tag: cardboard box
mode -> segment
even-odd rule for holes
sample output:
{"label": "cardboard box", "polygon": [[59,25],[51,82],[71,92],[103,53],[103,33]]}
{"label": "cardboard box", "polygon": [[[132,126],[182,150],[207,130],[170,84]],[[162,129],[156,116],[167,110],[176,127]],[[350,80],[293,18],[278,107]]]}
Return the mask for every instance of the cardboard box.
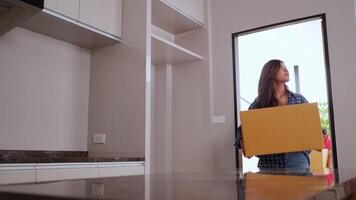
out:
{"label": "cardboard box", "polygon": [[328,150],[326,149],[322,149],[322,151],[316,151],[312,150],[309,156],[310,158],[310,169],[312,173],[319,174],[323,174],[328,173],[329,169],[327,168],[328,154]]}
{"label": "cardboard box", "polygon": [[242,111],[240,113],[245,156],[251,157],[249,156],[259,155],[279,153],[300,151],[309,150],[319,150],[323,149],[323,137],[322,133],[319,113],[317,103],[312,103],[310,104],[301,104],[275,107]]}
{"label": "cardboard box", "polygon": [[315,195],[328,188],[326,177],[322,176],[304,176],[282,175],[263,174],[253,173],[248,173],[244,175],[245,181],[245,199],[248,200],[260,199],[269,200],[269,199],[273,200],[278,199],[282,200],[293,199],[305,199],[314,195]]}

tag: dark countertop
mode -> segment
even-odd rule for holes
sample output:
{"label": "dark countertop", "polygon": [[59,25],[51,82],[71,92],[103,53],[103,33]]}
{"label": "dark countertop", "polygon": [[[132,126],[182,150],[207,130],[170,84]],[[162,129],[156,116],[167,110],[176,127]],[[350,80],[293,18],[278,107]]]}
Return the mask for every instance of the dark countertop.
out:
{"label": "dark countertop", "polygon": [[4,160],[0,159],[0,164],[7,164],[36,163],[68,163],[87,162],[127,162],[140,161],[144,161],[145,159],[144,158],[140,158],[118,157],[70,157],[68,158],[20,158],[8,159]]}
{"label": "dark countertop", "polygon": [[97,179],[89,179],[28,184],[6,185],[0,186],[0,199],[44,199],[48,200],[63,199],[108,199],[112,200],[116,199],[137,200],[210,200],[259,199],[286,199],[290,200],[297,199],[315,199],[319,200],[330,199],[356,199],[356,169],[353,170],[340,170],[328,175],[314,175],[309,173],[290,171],[274,171],[254,173],[226,173],[218,175],[194,173],[164,174],[157,174],[142,176],[133,176]]}
{"label": "dark countertop", "polygon": [[119,157],[121,156],[113,157],[89,157],[87,151],[34,151],[12,150],[0,150],[0,164],[9,164],[32,163],[62,163],[85,162],[119,162],[140,161],[144,161],[144,158],[134,157]]}

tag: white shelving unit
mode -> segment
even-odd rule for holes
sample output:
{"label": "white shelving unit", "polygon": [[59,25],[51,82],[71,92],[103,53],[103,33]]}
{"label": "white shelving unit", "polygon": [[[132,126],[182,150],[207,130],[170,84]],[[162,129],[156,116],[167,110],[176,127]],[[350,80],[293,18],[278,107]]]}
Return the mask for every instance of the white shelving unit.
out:
{"label": "white shelving unit", "polygon": [[[205,1],[195,0],[152,0],[151,9],[151,25],[149,33],[151,39],[150,48],[151,61],[146,66],[148,73],[147,80],[152,81],[147,84],[148,92],[151,96],[147,96],[146,105],[153,105],[146,110],[149,115],[151,122],[148,127],[151,128],[146,133],[146,138],[150,139],[146,144],[145,161],[146,173],[174,172],[189,169],[182,163],[189,163],[193,160],[200,165],[200,160],[194,155],[186,152],[182,153],[185,149],[177,151],[173,146],[182,146],[192,141],[187,138],[193,137],[196,139],[203,136],[198,136],[194,134],[187,134],[187,132],[193,133],[196,126],[196,122],[201,120],[201,111],[192,109],[193,105],[200,107],[199,102],[204,102],[207,96],[204,94],[205,88],[209,85],[205,78],[200,79],[209,73],[208,60],[208,30],[205,29],[204,24],[206,18],[204,14],[205,8]],[[184,113],[193,113],[187,118],[196,120],[186,121],[187,116],[183,117]],[[176,160],[183,165],[175,165]],[[207,123],[201,126],[209,125],[209,120],[206,120]],[[197,93],[203,95],[195,95]]]}
{"label": "white shelving unit", "polygon": [[151,46],[152,50],[152,64],[155,65],[161,65],[168,64],[172,65],[181,64],[189,62],[193,62],[197,61],[202,60],[205,58],[201,56],[172,42],[168,40],[158,36],[154,34],[151,35],[152,42]]}
{"label": "white shelving unit", "polygon": [[177,8],[173,4],[166,0],[152,0],[152,23],[151,37],[151,44],[152,60],[151,65],[174,65],[203,60],[204,57],[193,51],[175,43],[174,41],[175,35],[189,31],[195,30],[199,29],[204,28],[204,25]]}

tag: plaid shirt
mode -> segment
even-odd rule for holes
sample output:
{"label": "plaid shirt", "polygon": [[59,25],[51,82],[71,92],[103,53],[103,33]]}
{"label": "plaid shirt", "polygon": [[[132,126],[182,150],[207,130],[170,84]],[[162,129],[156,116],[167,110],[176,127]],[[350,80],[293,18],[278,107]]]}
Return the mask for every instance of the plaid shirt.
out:
{"label": "plaid shirt", "polygon": [[[287,160],[287,153],[281,153],[277,154],[272,154],[256,156],[260,158],[259,159],[258,167],[261,168],[285,168]],[[294,93],[290,91],[287,92],[289,92],[288,97],[288,105],[299,104],[308,103],[308,102],[305,98],[305,97],[300,94]],[[256,109],[257,105],[256,104],[256,100],[250,105],[249,109]],[[309,154],[307,150],[302,153]]]}

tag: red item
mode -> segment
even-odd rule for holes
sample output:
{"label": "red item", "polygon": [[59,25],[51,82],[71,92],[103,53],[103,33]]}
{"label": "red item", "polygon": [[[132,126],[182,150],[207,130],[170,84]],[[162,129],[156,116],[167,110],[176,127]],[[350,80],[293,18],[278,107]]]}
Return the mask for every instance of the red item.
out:
{"label": "red item", "polygon": [[330,152],[331,148],[331,141],[329,135],[326,134],[324,138],[324,148],[329,150]]}

